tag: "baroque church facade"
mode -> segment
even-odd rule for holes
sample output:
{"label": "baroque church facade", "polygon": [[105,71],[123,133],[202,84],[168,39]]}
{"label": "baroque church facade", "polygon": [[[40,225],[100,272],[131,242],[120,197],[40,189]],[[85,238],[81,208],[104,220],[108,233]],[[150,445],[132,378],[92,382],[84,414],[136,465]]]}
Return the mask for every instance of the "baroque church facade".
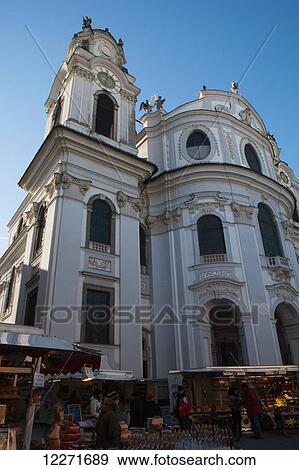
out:
{"label": "baroque church facade", "polygon": [[136,377],[166,380],[169,370],[186,370],[211,366],[299,364],[299,221],[297,211],[299,182],[287,164],[280,160],[278,145],[251,104],[239,94],[236,84],[228,91],[202,89],[196,99],[168,112],[159,104],[155,110],[146,105],[141,121],[144,128],[137,135],[135,129],[135,107],[140,90],[128,71],[122,41],[116,41],[108,30],[94,29],[85,21],[82,31],[74,36],[69,46],[66,59],[56,76],[46,103],[47,119],[45,139],[19,182],[27,196],[9,222],[9,247],[0,260],[0,322],[44,329],[46,335],[59,337],[80,345],[102,350],[104,369],[133,371]]}

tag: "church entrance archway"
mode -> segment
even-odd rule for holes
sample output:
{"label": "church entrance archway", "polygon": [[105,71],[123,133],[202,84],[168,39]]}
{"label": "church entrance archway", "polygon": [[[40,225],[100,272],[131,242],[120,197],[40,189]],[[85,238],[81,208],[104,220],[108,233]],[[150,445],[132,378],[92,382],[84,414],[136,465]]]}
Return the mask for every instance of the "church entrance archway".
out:
{"label": "church entrance archway", "polygon": [[209,320],[211,328],[211,340],[212,360],[213,366],[239,366],[244,365],[246,356],[246,349],[245,338],[242,332],[241,314],[239,308],[231,302],[223,300],[219,300],[211,305],[209,312]]}
{"label": "church entrance archway", "polygon": [[293,306],[287,303],[282,303],[277,306],[275,310],[274,317],[276,321],[276,329],[280,350],[283,365],[284,364],[296,364],[299,360],[299,315]]}

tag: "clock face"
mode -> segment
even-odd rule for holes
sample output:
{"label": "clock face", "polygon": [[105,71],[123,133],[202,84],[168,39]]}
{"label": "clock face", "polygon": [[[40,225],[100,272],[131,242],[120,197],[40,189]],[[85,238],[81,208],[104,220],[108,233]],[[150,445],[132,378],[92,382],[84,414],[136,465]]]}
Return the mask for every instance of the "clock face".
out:
{"label": "clock face", "polygon": [[115,82],[114,78],[106,72],[105,72],[102,71],[97,74],[97,77],[100,83],[107,88],[112,89],[114,88],[116,83]]}

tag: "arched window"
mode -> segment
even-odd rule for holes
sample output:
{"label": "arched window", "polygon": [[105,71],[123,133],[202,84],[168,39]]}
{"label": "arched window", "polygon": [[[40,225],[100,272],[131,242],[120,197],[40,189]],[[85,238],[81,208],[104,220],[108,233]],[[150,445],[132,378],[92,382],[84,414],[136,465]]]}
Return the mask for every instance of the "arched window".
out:
{"label": "arched window", "polygon": [[147,267],[147,262],[146,243],[146,234],[144,228],[141,226],[139,226],[139,234],[140,254],[140,260],[141,272],[146,273]]}
{"label": "arched window", "polygon": [[37,224],[35,241],[34,254],[38,253],[42,247],[44,238],[45,225],[46,215],[46,209],[44,203],[40,208],[38,214]]}
{"label": "arched window", "polygon": [[297,203],[295,203],[295,206],[293,211],[292,218],[294,222],[299,223],[299,217],[298,212]]}
{"label": "arched window", "polygon": [[107,202],[101,199],[97,199],[93,201],[91,208],[90,227],[89,241],[92,242],[105,245],[111,245],[111,209]]}
{"label": "arched window", "polygon": [[15,267],[13,267],[11,274],[9,283],[6,297],[4,310],[7,310],[11,305],[13,300],[13,296],[15,280]]}
{"label": "arched window", "polygon": [[218,254],[226,254],[226,250],[224,237],[222,223],[220,219],[216,216],[212,215],[205,215],[198,220],[197,229],[198,227],[198,234],[200,253],[201,256],[207,255]]}
{"label": "arched window", "polygon": [[21,220],[20,218],[17,230],[17,236],[20,234],[24,226],[23,216],[22,218],[21,216]]}
{"label": "arched window", "polygon": [[108,95],[104,94],[100,94],[97,98],[96,108],[95,131],[97,133],[110,138],[113,138],[114,116],[114,104],[112,100]]}
{"label": "arched window", "polygon": [[265,253],[267,257],[279,256],[283,256],[275,219],[270,208],[263,204],[259,204],[258,209],[258,220]]}
{"label": "arched window", "polygon": [[248,143],[247,145],[246,143],[244,150],[246,159],[248,164],[250,168],[251,169],[261,174],[262,173],[261,166],[258,156],[256,151],[252,145]]}
{"label": "arched window", "polygon": [[59,125],[60,121],[62,106],[61,100],[60,97],[57,101],[54,112],[53,113],[52,119],[53,121],[53,127]]}

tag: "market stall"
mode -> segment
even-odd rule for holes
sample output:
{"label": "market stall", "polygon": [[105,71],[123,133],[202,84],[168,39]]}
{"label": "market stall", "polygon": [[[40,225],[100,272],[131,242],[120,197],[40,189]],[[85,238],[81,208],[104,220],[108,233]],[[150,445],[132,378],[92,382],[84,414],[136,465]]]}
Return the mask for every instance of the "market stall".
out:
{"label": "market stall", "polygon": [[[265,429],[281,428],[279,429],[299,429],[299,388],[298,384],[299,366],[274,366],[270,367],[260,366],[222,367],[211,367],[178,371],[169,371],[169,389],[171,402],[174,403],[174,399],[178,385],[183,385],[190,397],[192,404],[192,418],[194,422],[204,423],[215,422],[226,426],[230,421],[230,410],[228,404],[228,388],[233,386],[240,390],[243,381],[254,387],[263,405],[263,424]],[[250,429],[250,424],[245,409],[243,415],[243,429]]]}
{"label": "market stall", "polygon": [[33,438],[36,443],[41,441],[41,436],[49,433],[51,426],[55,420],[55,415],[58,403],[60,405],[61,417],[60,421],[61,425],[61,434],[63,438],[61,444],[62,448],[85,449],[90,449],[94,447],[95,443],[95,437],[96,417],[91,415],[91,397],[100,395],[105,396],[109,391],[116,390],[119,396],[119,420],[125,423],[129,423],[129,416],[130,398],[134,385],[137,381],[132,372],[117,370],[102,370],[95,368],[90,368],[89,376],[84,376],[84,371],[54,373],[45,375],[45,386],[43,392],[42,401],[43,405],[38,410],[35,417]]}
{"label": "market stall", "polygon": [[93,354],[80,351],[79,347],[60,339],[45,336],[42,330],[35,328],[21,327],[7,324],[0,326],[0,449],[30,449],[33,424],[37,409],[42,409],[42,401],[45,382],[45,374],[51,370],[57,373],[66,373],[80,370],[86,362],[93,363],[93,367],[100,368],[100,355],[98,351]]}

